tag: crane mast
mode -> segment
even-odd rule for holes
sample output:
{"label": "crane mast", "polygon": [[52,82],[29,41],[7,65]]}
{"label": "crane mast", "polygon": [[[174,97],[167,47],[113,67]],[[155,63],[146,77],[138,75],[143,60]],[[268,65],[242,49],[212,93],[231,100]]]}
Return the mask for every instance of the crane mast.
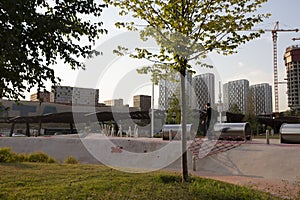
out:
{"label": "crane mast", "polygon": [[279,105],[278,88],[278,77],[277,60],[277,31],[279,26],[279,22],[277,21],[275,25],[273,30],[272,30],[273,48],[273,59],[274,77],[274,92],[275,108],[275,112],[279,112]]}
{"label": "crane mast", "polygon": [[[275,112],[279,112],[279,101],[278,86],[279,82],[278,81],[278,73],[277,62],[278,58],[277,53],[277,38],[278,40],[277,32],[297,32],[300,30],[298,29],[279,29],[279,22],[277,21],[274,26],[273,30],[263,30],[266,31],[270,31],[272,32],[273,46],[273,59],[274,77],[274,92],[275,108]],[[294,38],[295,40],[298,38]]]}

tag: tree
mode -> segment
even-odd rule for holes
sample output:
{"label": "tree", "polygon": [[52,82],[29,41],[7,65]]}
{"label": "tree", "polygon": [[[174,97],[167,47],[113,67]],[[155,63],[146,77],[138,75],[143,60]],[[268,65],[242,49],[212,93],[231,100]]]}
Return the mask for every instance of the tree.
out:
{"label": "tree", "polygon": [[243,121],[249,122],[249,123],[251,126],[252,130],[256,130],[254,131],[257,135],[258,122],[256,114],[256,110],[254,101],[254,97],[252,92],[250,89],[247,98],[247,106],[245,114]]}
{"label": "tree", "polygon": [[[182,153],[182,181],[188,181],[186,145],[186,116],[185,85],[185,77],[187,72],[192,71],[192,68],[190,64],[191,60],[200,58],[213,50],[226,55],[236,52],[236,48],[241,44],[253,39],[259,37],[262,31],[253,33],[251,32],[239,32],[243,30],[249,30],[256,24],[263,21],[269,14],[259,14],[255,13],[260,6],[268,0],[168,0],[164,1],[154,0],[146,0],[142,1],[138,0],[105,0],[106,2],[120,8],[119,15],[125,15],[130,14],[135,18],[147,23],[141,33],[142,39],[146,39],[151,37],[155,39],[160,48],[160,52],[157,53],[147,49],[136,48],[136,52],[131,54],[131,57],[141,59],[147,59],[157,63],[164,64],[177,71],[181,76],[181,95]],[[125,27],[129,30],[137,30],[138,21],[130,22],[118,22],[116,27]]]}
{"label": "tree", "polygon": [[229,109],[228,111],[234,114],[242,114],[242,113],[239,107],[235,102]]}
{"label": "tree", "polygon": [[[0,69],[1,73],[0,88],[0,98],[5,97],[11,99],[18,99],[24,96],[24,92],[36,86],[40,89],[44,88],[44,83],[49,80],[55,84],[61,80],[55,77],[55,73],[50,65],[56,64],[59,58],[67,64],[73,69],[85,67],[78,59],[85,58],[98,53],[92,49],[91,43],[94,43],[98,36],[107,32],[106,30],[101,28],[102,22],[98,21],[105,4],[100,4],[93,0],[13,0],[15,1],[0,0],[0,8],[1,12],[0,17],[0,38],[1,42],[0,47]],[[85,39],[90,43],[86,45],[79,44],[82,39]],[[93,22],[86,17],[97,17],[96,22]]]}
{"label": "tree", "polygon": [[167,116],[166,123],[171,124],[179,124],[181,120],[180,118],[181,116],[180,104],[179,99],[175,96],[177,95],[173,95],[169,100],[169,109],[167,111]]}
{"label": "tree", "polygon": [[[169,107],[167,111],[166,122],[168,124],[180,124],[181,120],[181,105],[180,100],[179,100],[177,95],[175,94],[173,94],[169,99]],[[188,106],[186,110],[187,116],[187,123],[195,124],[195,121],[194,117],[198,117],[196,120],[199,121],[199,119],[198,115],[195,116],[190,107]],[[188,101],[189,96],[186,96],[186,101]]]}

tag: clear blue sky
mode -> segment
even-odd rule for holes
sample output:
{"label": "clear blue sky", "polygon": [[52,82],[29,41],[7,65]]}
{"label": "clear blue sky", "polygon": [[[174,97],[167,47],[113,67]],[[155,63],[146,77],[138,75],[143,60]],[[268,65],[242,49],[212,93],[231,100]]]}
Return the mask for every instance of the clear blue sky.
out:
{"label": "clear blue sky", "polygon": [[[273,61],[272,36],[270,32],[266,32],[261,38],[243,45],[238,48],[238,53],[230,56],[224,56],[213,53],[209,54],[209,58],[219,73],[223,83],[233,80],[240,79],[248,79],[250,84],[265,83],[265,82],[273,84]],[[261,11],[271,13],[272,16],[257,27],[259,28],[268,29],[272,29],[276,21],[279,21],[281,29],[289,29],[300,28],[300,14],[299,10],[300,6],[300,0],[270,0],[262,7]],[[285,77],[285,69],[283,59],[285,48],[291,45],[295,45],[300,43],[300,40],[297,42],[290,40],[295,37],[300,37],[300,32],[296,33],[292,32],[278,32],[278,67],[279,81],[283,81]],[[109,35],[101,37],[97,42],[96,46],[101,44],[110,38],[121,32],[114,27],[114,23],[122,18],[117,15],[117,9],[110,8],[103,13],[104,28],[109,29]],[[59,63],[59,65],[54,67],[57,76],[61,77],[62,79],[61,85],[66,85],[73,86],[75,82],[78,71],[72,71],[66,66],[62,67],[63,63]],[[286,110],[287,106],[286,85],[280,85],[279,89],[280,101],[279,99],[280,110]],[[100,86],[100,100],[110,99],[110,95],[102,93],[106,91]],[[50,89],[50,85],[46,89]]]}

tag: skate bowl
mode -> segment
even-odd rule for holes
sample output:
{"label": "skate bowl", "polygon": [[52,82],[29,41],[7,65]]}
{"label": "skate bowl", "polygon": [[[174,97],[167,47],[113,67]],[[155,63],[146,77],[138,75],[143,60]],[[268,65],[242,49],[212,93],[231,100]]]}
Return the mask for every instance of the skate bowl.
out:
{"label": "skate bowl", "polygon": [[[265,144],[265,139],[252,139],[254,140],[245,142],[235,148],[202,158],[196,159],[196,172],[204,173],[227,176],[234,176],[251,177],[265,179],[288,180],[297,181],[300,177],[300,159],[294,159],[300,156],[300,144],[280,144],[278,139],[271,139],[269,144]],[[29,137],[0,137],[0,148],[6,147],[10,147],[13,152],[20,153],[30,153],[40,151],[46,153],[50,156],[62,161],[69,156],[75,157],[80,163],[97,164],[103,164],[92,155],[90,153],[83,144],[82,139],[74,136]],[[116,149],[109,149],[109,157],[118,156],[122,156],[124,151],[129,151],[144,154],[149,153],[157,149],[162,148],[170,143],[170,141],[164,141],[160,138],[124,138],[113,138],[112,141],[116,147],[121,147]],[[177,170],[181,170],[181,158],[178,159],[164,168],[166,169]],[[103,139],[97,135],[92,135],[83,140],[92,144],[94,143],[101,144],[97,141]],[[193,155],[191,151],[188,151],[188,163],[190,171],[192,171],[192,159]],[[163,157],[158,159],[165,159]]]}

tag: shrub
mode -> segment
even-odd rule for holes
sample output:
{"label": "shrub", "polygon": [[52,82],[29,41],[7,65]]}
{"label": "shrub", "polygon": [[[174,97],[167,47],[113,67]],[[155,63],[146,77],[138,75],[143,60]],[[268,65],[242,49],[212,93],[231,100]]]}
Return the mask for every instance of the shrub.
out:
{"label": "shrub", "polygon": [[42,152],[37,152],[29,154],[28,159],[29,162],[35,162],[48,163],[52,163],[56,161],[54,159],[50,157],[46,154]]}
{"label": "shrub", "polygon": [[35,162],[52,163],[56,163],[56,161],[54,158],[50,157],[46,154],[42,152],[38,152],[29,154],[28,156],[24,153],[18,154],[14,152],[13,151],[12,153],[10,148],[0,148],[0,164],[1,162],[3,163],[22,162]]}
{"label": "shrub", "polygon": [[68,156],[64,161],[65,164],[78,164],[78,161],[76,160],[77,159],[72,156]]}
{"label": "shrub", "polygon": [[24,153],[20,153],[22,154],[15,154],[16,160],[16,162],[27,162],[28,160],[28,156]]}
{"label": "shrub", "polygon": [[13,162],[16,160],[15,155],[16,154],[12,153],[10,148],[0,148],[0,162],[8,163]]}
{"label": "shrub", "polygon": [[54,158],[50,157],[49,156],[47,163],[57,163],[57,162]]}

